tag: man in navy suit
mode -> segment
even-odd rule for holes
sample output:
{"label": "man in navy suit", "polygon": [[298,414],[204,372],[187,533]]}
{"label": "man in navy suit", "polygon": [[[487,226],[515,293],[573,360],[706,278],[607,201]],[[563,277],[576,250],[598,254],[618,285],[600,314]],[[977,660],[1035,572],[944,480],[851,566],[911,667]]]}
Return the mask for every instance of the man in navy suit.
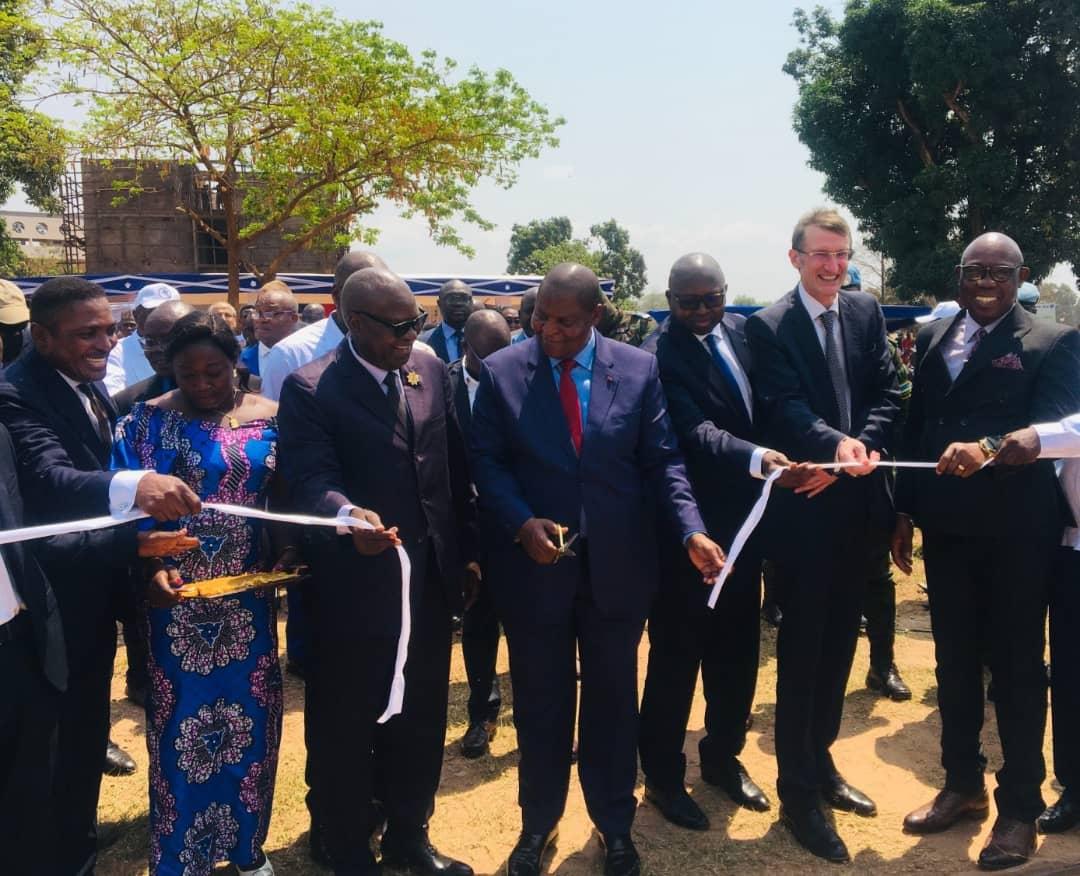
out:
{"label": "man in navy suit", "polygon": [[[102,514],[106,507],[123,511],[135,503],[159,517],[175,517],[199,511],[198,499],[179,479],[150,473],[108,471],[115,409],[100,385],[115,338],[115,324],[103,289],[81,278],[65,277],[42,283],[31,300],[31,330],[35,346],[4,372],[9,384],[0,385],[0,421],[8,428],[17,451],[27,523],[40,524]],[[92,872],[97,851],[96,814],[103,758],[108,740],[110,688],[116,641],[115,613],[128,585],[129,568],[136,558],[137,545],[135,528],[131,525],[55,537],[34,545],[35,552],[54,589],[59,607],[70,671],[65,692],[60,702],[54,805],[57,824],[59,866],[62,873]],[[168,494],[155,504],[152,494]]]}
{"label": "man in navy suit", "polygon": [[763,412],[764,442],[792,458],[817,463],[848,463],[841,473],[826,476],[820,488],[800,494],[784,490],[775,495],[776,520],[787,542],[780,560],[785,570],[784,615],[779,634],[776,723],[775,730],[782,818],[799,843],[816,855],[834,861],[848,861],[847,847],[823,814],[820,802],[867,817],[876,814],[874,801],[844,781],[829,752],[839,732],[846,686],[856,646],[865,582],[869,580],[873,529],[887,531],[893,524],[882,472],[873,465],[888,447],[899,406],[899,391],[879,303],[867,293],[842,291],[851,254],[851,235],[845,220],[833,210],[819,209],[804,215],[795,226],[788,258],[801,277],[797,288],[749,318],[745,327],[755,370],[753,390]]}
{"label": "man in navy suit", "polygon": [[[707,537],[669,420],[655,356],[599,336],[595,328],[603,313],[597,276],[582,265],[564,263],[553,268],[542,281],[533,317],[534,338],[494,353],[485,362],[474,408],[470,460],[481,507],[485,548],[496,603],[510,649],[515,721],[520,749],[519,792],[524,828],[507,866],[509,876],[536,874],[566,805],[576,709],[575,650],[581,655],[579,770],[588,810],[606,845],[605,874],[616,876],[639,873],[640,860],[629,835],[636,807],[637,651],[645,619],[658,584],[654,508],[659,507],[680,536],[695,566],[707,580],[716,577],[723,563],[723,552]],[[573,554],[560,553],[559,542],[574,536]]]}
{"label": "man in navy suit", "polygon": [[[645,797],[673,823],[691,829],[708,829],[708,818],[684,789],[686,761],[682,751],[699,668],[706,702],[705,733],[699,744],[701,775],[707,783],[720,787],[738,804],[761,812],[771,804],[739,762],[756,684],[759,649],[759,611],[761,600],[761,539],[756,537],[743,551],[714,609],[708,609],[697,573],[675,536],[660,541],[664,586],[654,602],[649,619],[649,661],[641,711],[640,754],[646,780]],[[759,444],[761,411],[755,411],[751,358],[744,334],[745,317],[725,312],[726,280],[717,260],[701,252],[680,257],[671,268],[667,294],[671,313],[656,337],[656,356],[673,426],[686,459],[690,479],[710,536],[728,545],[761,492],[761,481],[775,469],[790,466],[788,458]],[[813,473],[794,468],[781,476],[778,485],[800,487]]]}
{"label": "man in navy suit", "polygon": [[[447,716],[452,615],[460,614],[465,570],[472,560],[475,509],[446,366],[435,357],[412,349],[425,318],[407,284],[385,269],[369,268],[351,274],[341,290],[341,314],[349,333],[337,349],[292,373],[284,382],[280,406],[280,463],[297,508],[323,515],[353,514],[376,528],[347,535],[309,533],[314,581],[306,593],[311,650],[306,682],[305,724],[313,829],[325,834],[325,847],[336,874],[348,876],[381,872],[369,849],[368,837],[377,820],[371,801],[382,801],[387,825],[381,844],[382,865],[432,876],[471,876],[472,868],[438,853],[427,839],[441,769]],[[387,705],[402,620],[398,545],[403,545],[411,563],[411,635],[407,655],[403,711],[382,725],[376,721]]]}
{"label": "man in navy suit", "polygon": [[465,322],[473,310],[473,297],[471,288],[461,280],[453,279],[444,283],[439,292],[437,305],[443,321],[420,338],[430,345],[440,359],[449,364],[460,358],[463,353],[463,334]]}

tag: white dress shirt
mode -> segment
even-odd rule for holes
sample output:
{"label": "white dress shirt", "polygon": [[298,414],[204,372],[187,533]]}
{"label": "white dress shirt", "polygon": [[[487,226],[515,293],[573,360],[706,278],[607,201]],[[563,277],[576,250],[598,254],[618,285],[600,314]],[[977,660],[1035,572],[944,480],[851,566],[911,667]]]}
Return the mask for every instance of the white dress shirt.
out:
{"label": "white dress shirt", "polygon": [[287,376],[298,369],[333,350],[339,345],[344,336],[333,318],[329,317],[298,330],[275,344],[264,360],[260,357],[261,394],[274,401],[279,401],[282,384]]}
{"label": "white dress shirt", "polygon": [[844,374],[844,397],[848,410],[848,419],[851,420],[851,396],[850,383],[846,371],[846,362],[839,306],[839,294],[834,300],[831,306],[827,308],[811,296],[800,281],[798,289],[799,296],[810,317],[816,335],[824,354],[826,349],[826,332],[824,324],[820,318],[827,309],[837,315],[833,325],[833,336],[839,356],[841,368]]}
{"label": "white dress shirt", "polygon": [[258,344],[258,354],[257,352],[259,371],[260,375],[263,373],[266,365],[266,361],[272,349],[260,341]]}
{"label": "white dress shirt", "polygon": [[[722,322],[718,322],[710,334],[717,339],[717,345],[720,353],[729,367],[735,379],[744,402],[749,419],[753,420],[753,395],[749,380],[731,346],[724,330]],[[765,453],[769,452],[769,448],[761,446],[756,446],[752,454],[749,466],[749,472],[754,478],[765,479],[761,469],[761,460]],[[695,334],[695,336],[712,358],[712,352],[708,343],[708,335],[701,335]]]}
{"label": "white dress shirt", "polygon": [[129,386],[153,376],[155,372],[145,355],[140,336],[135,332],[119,341],[113,348],[109,355],[104,383],[107,394],[112,397]]}
{"label": "white dress shirt", "polygon": [[[1075,520],[1080,524],[1080,414],[1076,414],[1056,423],[1038,424],[1034,426],[1040,440],[1040,458],[1055,458],[1059,460],[1056,465],[1060,482]],[[1063,535],[1062,545],[1080,551],[1080,528],[1074,526],[1066,528]]]}
{"label": "white dress shirt", "polygon": [[942,353],[951,379],[955,381],[973,351],[972,345],[976,335],[981,328],[985,328],[987,336],[1005,317],[1008,312],[997,320],[985,326],[980,326],[968,312],[953,330],[949,339],[943,345]]}

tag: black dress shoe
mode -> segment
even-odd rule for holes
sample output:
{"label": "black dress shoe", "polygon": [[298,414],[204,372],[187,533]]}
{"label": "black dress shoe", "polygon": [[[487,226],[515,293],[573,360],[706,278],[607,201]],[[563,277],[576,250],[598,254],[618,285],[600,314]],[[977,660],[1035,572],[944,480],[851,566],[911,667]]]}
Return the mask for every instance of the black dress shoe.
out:
{"label": "black dress shoe", "polygon": [[489,742],[494,738],[496,731],[496,725],[492,722],[481,722],[470,725],[461,742],[461,751],[464,758],[473,759],[481,757],[489,752]]}
{"label": "black dress shoe", "polygon": [[853,813],[863,817],[872,817],[877,815],[876,804],[867,795],[850,785],[842,777],[838,776],[831,782],[825,785],[822,790],[822,795],[824,799],[832,808]]}
{"label": "black dress shoe", "polygon": [[113,776],[125,776],[134,774],[137,768],[134,760],[122,749],[110,740],[108,742],[102,771],[104,775]]}
{"label": "black dress shoe", "polygon": [[507,876],[539,876],[543,858],[547,851],[556,841],[558,834],[558,827],[545,834],[521,833],[517,843],[510,855],[507,866]]}
{"label": "black dress shoe", "polygon": [[392,870],[425,876],[473,876],[474,872],[470,866],[441,854],[429,841],[425,830],[408,841],[398,842],[389,830],[384,836],[382,843],[382,866]]}
{"label": "black dress shoe", "polygon": [[116,823],[98,824],[96,831],[96,850],[101,851],[106,849],[116,844],[123,837],[124,830],[120,824]]}
{"label": "black dress shoe", "polygon": [[829,823],[820,809],[816,807],[805,809],[792,809],[782,806],[780,813],[781,820],[799,844],[814,855],[834,863],[845,863],[850,861],[850,856],[843,841]]}
{"label": "black dress shoe", "polygon": [[629,835],[601,836],[601,841],[606,850],[604,866],[604,876],[640,876],[640,857]]}
{"label": "black dress shoe", "polygon": [[673,790],[662,790],[647,783],[645,789],[644,798],[656,807],[668,821],[678,826],[692,830],[704,831],[709,829],[709,821],[707,816],[681,785]]}
{"label": "black dress shoe", "polygon": [[1080,823],[1080,806],[1067,787],[1062,793],[1057,802],[1048,807],[1037,819],[1037,827],[1039,832],[1045,834],[1060,833],[1068,830]]}
{"label": "black dress shoe", "polygon": [[870,689],[881,693],[895,701],[906,701],[911,699],[912,693],[901,677],[895,665],[893,663],[883,674],[871,666],[866,678],[866,686]]}
{"label": "black dress shoe", "polygon": [[727,762],[718,766],[702,763],[701,768],[702,779],[709,784],[719,787],[737,804],[746,808],[757,811],[767,811],[771,805],[769,799],[750,777],[741,763],[737,758],[730,758]]}

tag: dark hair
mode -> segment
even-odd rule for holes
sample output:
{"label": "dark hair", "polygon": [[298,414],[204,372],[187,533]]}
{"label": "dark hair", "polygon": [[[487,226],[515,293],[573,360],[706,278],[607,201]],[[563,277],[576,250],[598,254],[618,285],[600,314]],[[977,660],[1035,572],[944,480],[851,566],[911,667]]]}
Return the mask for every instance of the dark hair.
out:
{"label": "dark hair", "polygon": [[165,352],[166,361],[170,364],[179,353],[191,346],[200,343],[209,343],[216,347],[234,363],[238,360],[240,352],[239,344],[225,320],[217,314],[197,310],[180,318],[169,332]]}
{"label": "dark hair", "polygon": [[79,277],[57,277],[46,281],[37,288],[29,299],[30,321],[52,328],[60,312],[75,303],[105,298],[106,294],[103,288],[94,283]]}

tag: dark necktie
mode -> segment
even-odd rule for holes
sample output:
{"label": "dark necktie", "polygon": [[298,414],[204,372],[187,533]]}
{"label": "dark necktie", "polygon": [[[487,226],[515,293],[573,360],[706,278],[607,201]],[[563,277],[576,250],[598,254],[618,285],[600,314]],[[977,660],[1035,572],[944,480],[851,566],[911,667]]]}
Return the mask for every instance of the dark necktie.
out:
{"label": "dark necktie", "polygon": [[740,404],[741,409],[750,417],[750,413],[746,407],[746,403],[735,375],[730,365],[721,352],[718,339],[715,335],[710,333],[706,338],[706,342],[711,353],[713,360],[730,389],[734,397]]}
{"label": "dark necktie", "polygon": [[979,327],[973,336],[970,342],[970,350],[965,361],[965,363],[971,359],[982,341],[988,334],[984,327]]}
{"label": "dark necktie", "polygon": [[565,359],[560,362],[561,373],[559,385],[559,393],[560,401],[576,453],[580,456],[583,434],[580,401],[576,386],[572,378],[572,371],[576,364],[575,359]]}
{"label": "dark necktie", "polygon": [[383,382],[387,389],[386,395],[392,411],[395,413],[397,424],[401,427],[402,435],[409,436],[408,421],[408,409],[404,398],[399,387],[399,378],[397,372],[392,371],[387,373]]}
{"label": "dark necktie", "polygon": [[851,432],[850,412],[848,408],[846,397],[846,380],[838,346],[833,330],[836,323],[837,315],[834,311],[828,310],[821,314],[820,319],[825,329],[825,358],[835,399],[840,415],[840,431],[847,435]]}
{"label": "dark necktie", "polygon": [[455,342],[457,358],[461,358],[463,354],[462,346],[463,344],[463,329],[458,329],[454,331],[453,337]]}
{"label": "dark necktie", "polygon": [[112,443],[112,431],[109,418],[100,400],[89,383],[79,383],[78,388],[81,393],[88,398],[91,410],[97,422],[97,432],[104,448],[110,451]]}

